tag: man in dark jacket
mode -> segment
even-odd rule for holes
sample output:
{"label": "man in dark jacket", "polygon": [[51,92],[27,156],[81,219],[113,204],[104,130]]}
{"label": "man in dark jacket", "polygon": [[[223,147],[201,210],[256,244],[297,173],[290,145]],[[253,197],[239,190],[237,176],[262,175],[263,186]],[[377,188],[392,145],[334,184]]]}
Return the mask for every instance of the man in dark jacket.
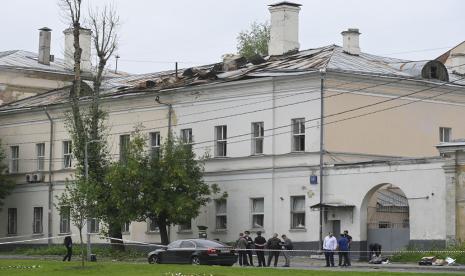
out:
{"label": "man in dark jacket", "polygon": [[265,238],[261,236],[261,231],[257,231],[257,236],[254,240],[254,243],[256,251],[258,262],[258,266],[261,267],[263,266],[264,268],[266,265],[265,260],[264,253],[263,249],[265,248],[266,244],[267,243]]}
{"label": "man in dark jacket", "polygon": [[247,251],[246,251],[249,258],[249,264],[250,266],[254,266],[253,261],[253,254],[254,242],[250,236],[250,232],[248,231],[244,231],[244,236],[247,241]]}
{"label": "man in dark jacket", "polygon": [[67,250],[67,254],[64,256],[63,261],[69,260],[68,261],[72,260],[71,259],[72,253],[72,241],[71,236],[66,236],[64,239],[64,246],[65,246]]}
{"label": "man in dark jacket", "polygon": [[274,257],[274,267],[278,266],[277,265],[281,247],[281,241],[278,237],[278,235],[279,234],[275,233],[272,238],[269,239],[267,243],[267,249],[271,250],[269,253],[267,266],[270,266],[272,258]]}
{"label": "man in dark jacket", "polygon": [[347,266],[351,266],[350,252],[351,248],[352,238],[349,234],[348,230],[346,230],[345,229],[344,234],[348,241],[349,245],[347,257],[348,262]]}
{"label": "man in dark jacket", "polygon": [[[349,264],[348,257],[349,243],[347,237],[343,234],[342,233],[338,241],[339,257],[339,266],[348,266]],[[343,259],[343,264],[342,262]]]}

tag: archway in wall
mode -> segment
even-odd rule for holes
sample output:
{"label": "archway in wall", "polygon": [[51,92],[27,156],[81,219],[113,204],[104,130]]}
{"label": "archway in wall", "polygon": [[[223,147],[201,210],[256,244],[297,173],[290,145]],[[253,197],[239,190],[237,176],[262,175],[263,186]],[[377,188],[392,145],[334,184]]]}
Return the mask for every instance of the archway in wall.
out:
{"label": "archway in wall", "polygon": [[383,251],[392,251],[404,249],[409,245],[410,239],[409,210],[408,200],[403,191],[394,185],[390,184],[380,184],[371,189],[367,194],[362,205],[366,215],[365,225],[360,226],[366,230],[367,251],[371,244],[377,243],[381,245]]}

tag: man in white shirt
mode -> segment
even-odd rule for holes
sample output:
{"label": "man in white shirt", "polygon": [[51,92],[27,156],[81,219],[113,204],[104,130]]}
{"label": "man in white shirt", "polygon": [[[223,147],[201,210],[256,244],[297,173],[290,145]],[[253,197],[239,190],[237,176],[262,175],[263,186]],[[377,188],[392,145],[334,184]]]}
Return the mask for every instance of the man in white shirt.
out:
{"label": "man in white shirt", "polygon": [[326,236],[323,242],[323,248],[325,256],[326,263],[326,267],[332,266],[333,268],[334,266],[334,253],[337,248],[337,239],[334,237],[332,232],[329,232],[328,236]]}

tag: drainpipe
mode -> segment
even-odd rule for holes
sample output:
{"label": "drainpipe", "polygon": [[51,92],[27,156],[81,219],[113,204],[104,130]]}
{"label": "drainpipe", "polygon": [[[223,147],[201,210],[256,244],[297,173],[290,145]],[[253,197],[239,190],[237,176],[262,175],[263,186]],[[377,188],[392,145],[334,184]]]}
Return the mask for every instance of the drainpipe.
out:
{"label": "drainpipe", "polygon": [[54,128],[54,122],[52,118],[46,108],[44,106],[44,111],[47,117],[50,122],[50,136],[49,155],[49,159],[48,180],[48,237],[49,237],[48,241],[48,245],[52,244],[51,236],[52,238],[52,232],[53,222],[52,218],[53,198],[53,193],[52,172],[52,168],[53,148],[53,144],[54,136],[53,138]]}
{"label": "drainpipe", "polygon": [[323,209],[323,179],[324,171],[323,173],[324,167],[324,83],[326,72],[326,70],[322,69],[320,71],[320,144],[319,161],[320,187],[319,202],[320,206],[319,211],[319,245],[321,250],[323,247],[323,214],[324,216]]}
{"label": "drainpipe", "polygon": [[155,100],[158,103],[163,105],[168,106],[168,141],[171,141],[171,137],[172,133],[171,134],[172,126],[172,104],[168,103],[161,102],[159,96],[157,96]]}

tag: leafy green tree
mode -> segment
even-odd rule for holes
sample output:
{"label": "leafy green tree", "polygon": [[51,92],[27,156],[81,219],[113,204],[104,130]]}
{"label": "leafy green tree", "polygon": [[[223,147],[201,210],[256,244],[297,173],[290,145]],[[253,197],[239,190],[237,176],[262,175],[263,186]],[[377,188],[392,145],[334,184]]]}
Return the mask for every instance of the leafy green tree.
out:
{"label": "leafy green tree", "polygon": [[241,31],[237,37],[237,49],[239,54],[245,58],[249,59],[257,55],[266,56],[268,55],[268,43],[270,39],[270,27],[269,23],[261,23],[253,22],[250,27],[250,30]]}
{"label": "leafy green tree", "polygon": [[3,149],[1,145],[1,139],[0,142],[0,210],[4,203],[3,201],[11,192],[11,191],[14,187],[14,183],[10,176],[8,174],[8,166],[5,162],[5,155]]}

